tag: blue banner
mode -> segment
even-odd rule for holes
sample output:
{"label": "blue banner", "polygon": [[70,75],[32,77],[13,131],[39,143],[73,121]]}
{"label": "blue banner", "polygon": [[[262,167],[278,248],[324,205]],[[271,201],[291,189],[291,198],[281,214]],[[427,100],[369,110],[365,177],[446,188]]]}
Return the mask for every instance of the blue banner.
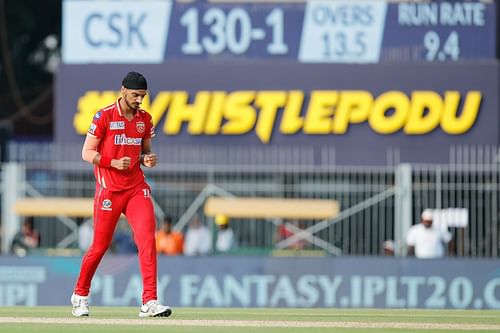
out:
{"label": "blue banner", "polygon": [[[499,260],[477,259],[446,259],[434,260],[400,259],[379,257],[361,258],[288,258],[256,257],[207,257],[203,258],[163,257],[159,260],[158,291],[159,299],[171,306],[196,307],[311,307],[366,308],[407,308],[500,309],[500,264]],[[0,306],[27,305],[69,305],[69,301],[78,273],[81,258],[33,257],[20,258],[2,257],[0,268]],[[92,283],[91,296],[91,305],[118,306],[137,306],[141,303],[142,283],[137,261],[134,256],[106,256],[102,262]]]}

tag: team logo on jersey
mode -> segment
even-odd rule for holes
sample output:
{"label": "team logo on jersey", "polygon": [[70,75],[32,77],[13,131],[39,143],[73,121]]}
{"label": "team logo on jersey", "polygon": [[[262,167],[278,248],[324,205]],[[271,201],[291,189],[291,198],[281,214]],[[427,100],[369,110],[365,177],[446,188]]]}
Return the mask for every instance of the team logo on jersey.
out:
{"label": "team logo on jersey", "polygon": [[110,211],[112,210],[111,205],[112,207],[112,201],[109,199],[105,199],[104,201],[103,199],[101,210],[105,210]]}
{"label": "team logo on jersey", "polygon": [[101,115],[101,112],[100,111],[98,112],[94,115],[94,119],[99,119]]}
{"label": "team logo on jersey", "polygon": [[125,129],[125,122],[123,121],[117,121],[115,122],[110,122],[110,130],[118,130]]}
{"label": "team logo on jersey", "polygon": [[136,123],[136,126],[137,130],[139,133],[143,133],[145,130],[145,123],[141,121],[140,121]]}
{"label": "team logo on jersey", "polygon": [[92,123],[91,122],[89,129],[88,128],[88,133],[93,134],[95,134],[96,126],[97,128],[96,124]]}

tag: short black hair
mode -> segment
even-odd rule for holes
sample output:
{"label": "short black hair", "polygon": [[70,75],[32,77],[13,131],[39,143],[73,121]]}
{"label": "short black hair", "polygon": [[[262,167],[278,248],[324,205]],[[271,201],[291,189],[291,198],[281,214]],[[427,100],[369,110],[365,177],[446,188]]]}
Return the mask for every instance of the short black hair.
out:
{"label": "short black hair", "polygon": [[146,79],[142,74],[137,72],[132,71],[128,73],[125,76],[122,81],[122,86],[128,89],[135,89],[139,90],[142,89],[147,90],[147,83]]}

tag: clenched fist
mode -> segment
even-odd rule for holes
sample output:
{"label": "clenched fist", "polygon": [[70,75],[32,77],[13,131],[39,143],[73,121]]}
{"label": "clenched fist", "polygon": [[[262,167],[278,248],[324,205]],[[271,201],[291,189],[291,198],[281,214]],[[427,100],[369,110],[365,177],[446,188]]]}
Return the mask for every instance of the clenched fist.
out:
{"label": "clenched fist", "polygon": [[143,160],[143,165],[149,168],[151,168],[157,165],[157,155],[153,153],[149,153],[151,154],[145,154]]}
{"label": "clenched fist", "polygon": [[124,170],[128,169],[131,163],[131,158],[129,157],[123,157],[119,159],[113,159],[111,162],[111,166],[119,170]]}

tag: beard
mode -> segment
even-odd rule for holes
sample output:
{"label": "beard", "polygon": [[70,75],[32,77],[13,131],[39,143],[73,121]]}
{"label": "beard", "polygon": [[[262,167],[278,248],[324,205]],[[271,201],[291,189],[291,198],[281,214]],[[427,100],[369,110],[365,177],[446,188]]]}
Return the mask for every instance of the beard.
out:
{"label": "beard", "polygon": [[137,106],[132,105],[134,104],[129,103],[127,99],[125,97],[125,101],[128,107],[132,110],[136,110],[138,109],[140,105],[138,103]]}

